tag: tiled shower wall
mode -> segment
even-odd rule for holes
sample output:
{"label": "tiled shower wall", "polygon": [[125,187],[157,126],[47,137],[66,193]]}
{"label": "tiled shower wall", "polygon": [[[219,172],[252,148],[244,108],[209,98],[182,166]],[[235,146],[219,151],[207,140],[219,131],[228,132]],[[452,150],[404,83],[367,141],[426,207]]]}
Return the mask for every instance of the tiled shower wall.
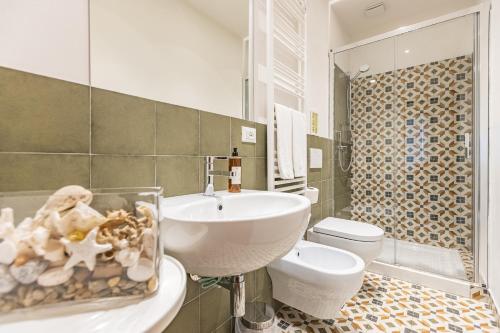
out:
{"label": "tiled shower wall", "polygon": [[352,205],[354,219],[372,223],[383,228],[390,237],[447,248],[471,249],[472,239],[472,161],[466,137],[472,139],[472,57],[468,55],[355,79],[352,84],[352,117],[355,160],[352,169]]}
{"label": "tiled shower wall", "polygon": [[[242,158],[242,187],[248,189],[266,189],[266,126],[256,123],[154,101],[0,67],[0,192],[26,190],[52,190],[68,184],[77,184],[87,187],[123,187],[164,186],[166,196],[201,192],[203,188],[203,155],[228,155],[233,147],[238,147]],[[184,304],[178,315],[166,332],[230,332],[229,292],[221,288],[202,289],[188,278],[188,289]],[[331,176],[328,152],[331,148],[331,140],[308,136],[308,146],[323,149],[323,169],[309,170],[310,184],[321,189],[320,202],[313,206],[313,220],[317,221],[331,211]],[[248,300],[272,301],[271,281],[265,269],[246,274],[246,294]],[[257,128],[257,144],[241,143],[241,125]],[[215,184],[218,189],[225,188],[225,179],[218,179]]]}

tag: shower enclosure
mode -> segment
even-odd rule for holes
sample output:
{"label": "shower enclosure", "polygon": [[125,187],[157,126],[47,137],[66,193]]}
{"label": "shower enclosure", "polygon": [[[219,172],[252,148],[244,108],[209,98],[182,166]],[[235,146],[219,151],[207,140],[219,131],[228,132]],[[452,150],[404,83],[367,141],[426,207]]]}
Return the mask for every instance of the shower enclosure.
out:
{"label": "shower enclosure", "polygon": [[478,14],[472,13],[407,32],[342,48],[333,53],[333,70],[334,204],[334,216],[374,224],[385,230],[384,250],[376,261],[470,282],[476,281],[475,256],[475,194],[476,155],[477,71],[478,52],[477,48]]}

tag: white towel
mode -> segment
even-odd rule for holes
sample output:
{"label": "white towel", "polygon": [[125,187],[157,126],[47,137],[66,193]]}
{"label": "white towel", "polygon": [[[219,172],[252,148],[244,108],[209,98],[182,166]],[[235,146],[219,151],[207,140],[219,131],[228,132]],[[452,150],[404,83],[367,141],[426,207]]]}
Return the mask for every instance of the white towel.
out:
{"label": "white towel", "polygon": [[277,131],[277,141],[276,145],[279,174],[281,179],[294,179],[293,161],[292,152],[292,110],[285,106],[279,104],[275,104],[276,121]]}
{"label": "white towel", "polygon": [[304,113],[293,110],[292,113],[292,144],[293,168],[295,177],[305,177],[307,173],[307,145],[306,122],[306,118]]}

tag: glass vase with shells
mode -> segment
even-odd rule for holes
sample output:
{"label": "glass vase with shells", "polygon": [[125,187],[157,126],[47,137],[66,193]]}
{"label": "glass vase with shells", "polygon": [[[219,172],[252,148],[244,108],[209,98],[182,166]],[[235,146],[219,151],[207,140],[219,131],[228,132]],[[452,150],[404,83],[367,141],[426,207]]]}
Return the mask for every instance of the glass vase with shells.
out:
{"label": "glass vase with shells", "polygon": [[0,193],[0,322],[40,317],[123,306],[154,294],[158,289],[161,254],[159,236],[159,202],[162,192],[161,188],[88,189],[75,185],[69,185],[54,192],[47,191]]}

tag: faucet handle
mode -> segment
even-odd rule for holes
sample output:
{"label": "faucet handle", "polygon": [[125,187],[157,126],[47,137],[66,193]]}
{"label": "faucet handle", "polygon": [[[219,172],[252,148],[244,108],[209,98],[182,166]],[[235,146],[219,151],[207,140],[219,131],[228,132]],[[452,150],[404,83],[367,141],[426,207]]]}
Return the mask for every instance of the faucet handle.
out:
{"label": "faucet handle", "polygon": [[208,184],[205,190],[204,195],[209,196],[213,196],[214,194],[214,188],[213,184]]}

